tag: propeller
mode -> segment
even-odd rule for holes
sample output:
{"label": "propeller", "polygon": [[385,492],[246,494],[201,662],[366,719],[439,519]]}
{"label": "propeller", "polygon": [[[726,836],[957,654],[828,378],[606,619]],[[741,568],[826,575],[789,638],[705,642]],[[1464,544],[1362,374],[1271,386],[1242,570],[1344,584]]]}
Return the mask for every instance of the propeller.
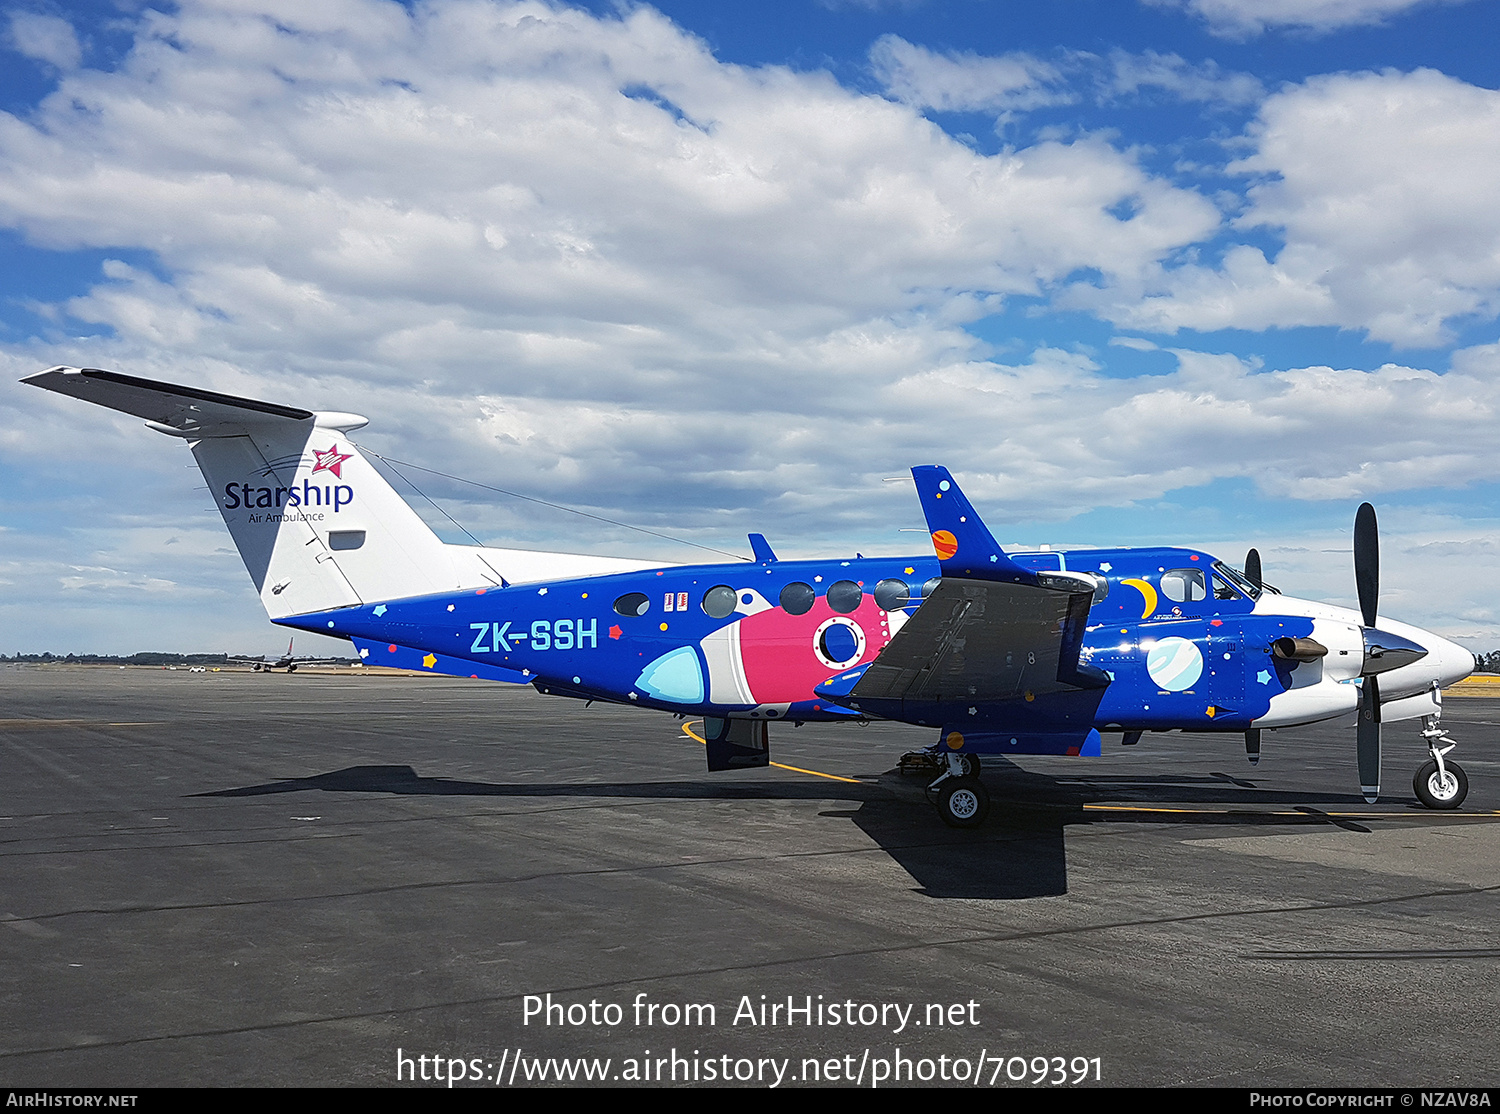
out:
{"label": "propeller", "polygon": [[[1354,573],[1366,640],[1375,627],[1378,615],[1379,575],[1379,542],[1376,515],[1372,505],[1364,502],[1357,511],[1354,529]],[[1366,802],[1373,804],[1378,799],[1381,770],[1381,729],[1379,683],[1374,672],[1363,677],[1357,732],[1357,761],[1360,784]]]}
{"label": "propeller", "polygon": [[[1244,571],[1246,579],[1258,592],[1263,586],[1261,560],[1258,550],[1252,547],[1247,553],[1244,564]],[[1259,764],[1261,748],[1261,729],[1250,729],[1245,732],[1245,744],[1248,761],[1253,766]]]}
{"label": "propeller", "polygon": [[1261,559],[1257,549],[1251,547],[1246,556],[1244,566],[1245,577],[1255,588],[1260,589],[1263,585]]}

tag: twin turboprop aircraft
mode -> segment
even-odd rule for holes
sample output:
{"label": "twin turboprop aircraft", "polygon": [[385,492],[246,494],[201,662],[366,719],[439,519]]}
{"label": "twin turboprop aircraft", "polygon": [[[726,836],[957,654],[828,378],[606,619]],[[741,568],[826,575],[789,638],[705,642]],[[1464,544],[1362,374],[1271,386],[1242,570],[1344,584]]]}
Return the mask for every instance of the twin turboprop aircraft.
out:
{"label": "twin turboprop aircraft", "polygon": [[1439,722],[1442,689],[1473,672],[1473,655],[1445,638],[1378,616],[1378,540],[1373,509],[1361,506],[1354,533],[1359,612],[1284,596],[1263,582],[1254,550],[1243,573],[1196,549],[1144,548],[1005,553],[945,468],[925,465],[912,470],[936,556],[781,561],[761,535],[751,535],[754,562],[689,566],[442,543],[346,436],[367,422],[357,415],[303,410],[97,370],[57,367],[22,381],[140,417],[150,428],[188,442],[273,623],[351,640],[365,662],[532,685],[543,693],[626,704],[703,718],[710,770],[768,765],[770,723],[886,718],[936,731],[936,742],[906,760],[937,774],[928,789],[945,821],[959,827],[982,823],[989,801],[979,776],[981,755],[1100,755],[1102,732],[1119,732],[1128,746],[1149,731],[1217,732],[1242,736],[1252,764],[1259,758],[1261,731],[1355,716],[1359,784],[1371,803],[1379,794],[1382,723],[1419,718],[1431,758],[1415,773],[1414,792],[1430,808],[1458,808],[1468,787]]}

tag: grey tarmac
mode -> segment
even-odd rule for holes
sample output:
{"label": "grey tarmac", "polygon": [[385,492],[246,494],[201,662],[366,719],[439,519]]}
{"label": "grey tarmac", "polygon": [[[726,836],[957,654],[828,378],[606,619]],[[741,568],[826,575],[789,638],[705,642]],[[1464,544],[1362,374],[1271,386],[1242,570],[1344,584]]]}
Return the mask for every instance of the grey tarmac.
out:
{"label": "grey tarmac", "polygon": [[[530,689],[453,678],[0,667],[0,1080],[12,1087],[394,1085],[401,1052],[494,1066],[511,1057],[731,1057],[859,1061],[860,1056],[1097,1058],[1105,1085],[1495,1087],[1500,946],[1500,698],[1449,697],[1446,718],[1472,790],[1459,814],[1417,808],[1410,776],[1424,756],[1413,722],[1387,728],[1383,799],[1368,807],[1357,793],[1353,728],[1317,727],[1266,733],[1260,766],[1247,765],[1240,736],[1150,735],[1129,749],[1107,734],[1103,759],[998,759],[983,772],[996,807],[982,830],[948,830],[895,760],[931,735],[887,724],[773,728],[773,759],[792,767],[709,775],[700,748],[670,716],[540,696]],[[768,1012],[789,1000],[824,1007],[822,1026]]]}

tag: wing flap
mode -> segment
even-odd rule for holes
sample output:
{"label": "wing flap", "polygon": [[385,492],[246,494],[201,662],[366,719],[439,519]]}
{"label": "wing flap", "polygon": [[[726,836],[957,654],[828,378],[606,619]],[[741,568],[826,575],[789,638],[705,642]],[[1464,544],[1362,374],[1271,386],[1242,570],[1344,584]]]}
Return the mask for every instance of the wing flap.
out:
{"label": "wing flap", "polygon": [[1085,616],[1089,597],[1003,582],[945,578],[854,685],[851,695],[855,700],[904,700],[926,702],[994,703],[1093,686],[1073,680],[1065,650],[1076,664],[1076,636],[1069,637],[1080,613],[1075,601],[1082,599]]}

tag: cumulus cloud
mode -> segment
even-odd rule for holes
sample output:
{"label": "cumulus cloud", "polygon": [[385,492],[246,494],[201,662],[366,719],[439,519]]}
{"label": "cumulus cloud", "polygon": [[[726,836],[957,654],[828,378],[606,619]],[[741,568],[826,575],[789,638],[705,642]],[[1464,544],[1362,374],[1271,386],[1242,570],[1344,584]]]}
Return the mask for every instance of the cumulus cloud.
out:
{"label": "cumulus cloud", "polygon": [[[1022,295],[1044,301],[1086,273],[1112,313],[1138,331],[1167,331],[1217,302],[1238,306],[1222,275],[1267,287],[1260,312],[1281,322],[1353,314],[1354,263],[1335,281],[1262,256],[1232,255],[1225,269],[1173,270],[1173,260],[1223,229],[1220,211],[1199,194],[1154,175],[1107,136],[1047,140],[985,156],[946,136],[919,108],[1055,95],[1047,71],[889,47],[912,103],[849,91],[827,74],[728,65],[657,12],[641,7],[610,18],[535,2],[440,0],[411,8],[369,0],[312,5],[195,1],[142,16],[134,49],[114,72],[75,70],[26,118],[0,114],[0,222],[46,248],[120,250],[89,290],[54,307],[59,324],[93,323],[98,335],[0,346],[0,369],[12,379],[53,363],[97,366],[315,408],[363,411],[375,419],[360,441],[386,454],[725,546],[746,529],[769,529],[787,553],[903,549],[921,516],[910,493],[879,481],[923,460],[952,464],[998,518],[1055,518],[1240,476],[1274,497],[1349,498],[1466,479],[1492,463],[1487,435],[1498,376],[1417,368],[1265,370],[1231,358],[1181,351],[1176,372],[1131,380],[1086,353],[1043,347],[1025,359],[991,360],[963,326]],[[147,597],[153,577],[251,611],[257,606],[233,555],[213,553],[212,505],[179,445],[70,400],[11,386],[0,455],[65,496],[47,510],[89,524],[88,573],[64,567],[54,546],[31,547],[29,583],[58,585],[54,602],[118,571],[108,591]],[[1247,217],[1366,263],[1384,250],[1326,232],[1313,211],[1321,190],[1357,189],[1367,169],[1321,187],[1298,176],[1298,130],[1332,81],[1278,93],[1263,113],[1245,170],[1266,176]],[[419,483],[487,541],[691,559],[695,554],[418,475]],[[1167,57],[1136,88],[1217,78]],[[206,520],[198,549],[165,543],[197,516]],[[1147,299],[1136,323],[1120,295],[1133,289]],[[1402,248],[1439,275],[1449,263]],[[126,516],[149,506],[156,534]]]}
{"label": "cumulus cloud", "polygon": [[1377,24],[1416,8],[1443,3],[1461,3],[1467,0],[1143,0],[1150,6],[1185,9],[1206,21],[1212,33],[1231,38],[1253,37],[1271,29],[1285,28],[1322,33],[1352,26]]}
{"label": "cumulus cloud", "polygon": [[[1133,328],[1258,329],[1299,325],[1332,325],[1359,330],[1399,346],[1433,346],[1450,341],[1454,320],[1493,316],[1500,308],[1500,217],[1488,185],[1500,175],[1500,94],[1430,70],[1325,76],[1286,89],[1267,99],[1246,136],[1253,150],[1229,169],[1254,177],[1247,209],[1235,222],[1239,229],[1265,228],[1284,239],[1284,247],[1271,259],[1257,246],[1231,245],[1217,265],[1195,264],[1162,271],[1154,288],[1132,289],[1106,313]],[[1101,306],[1110,295],[1081,290],[1080,301]]]}
{"label": "cumulus cloud", "polygon": [[9,44],[18,52],[30,58],[44,62],[60,71],[69,71],[77,68],[81,60],[81,47],[73,26],[66,20],[54,15],[25,12],[12,12],[9,17]]}

